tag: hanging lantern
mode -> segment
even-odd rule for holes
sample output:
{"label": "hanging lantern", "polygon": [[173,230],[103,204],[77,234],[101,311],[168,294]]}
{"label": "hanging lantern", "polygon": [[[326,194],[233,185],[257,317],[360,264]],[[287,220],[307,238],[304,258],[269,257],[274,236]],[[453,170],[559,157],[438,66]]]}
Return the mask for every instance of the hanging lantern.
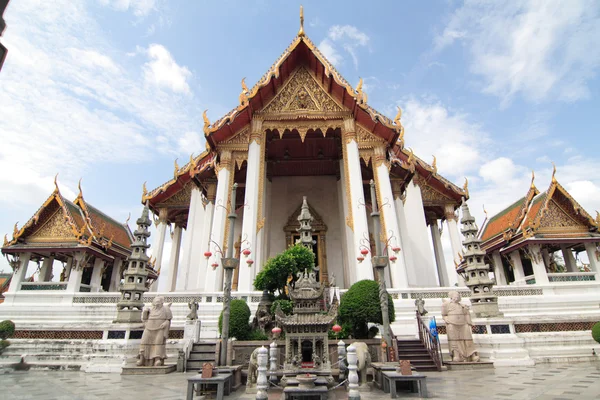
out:
{"label": "hanging lantern", "polygon": [[358,256],[357,259],[359,262],[360,264],[364,259],[364,257],[360,256]]}
{"label": "hanging lantern", "polygon": [[204,255],[207,259],[212,256],[212,253],[210,251],[206,251],[205,253],[204,251]]}
{"label": "hanging lantern", "polygon": [[251,254],[251,250],[250,249],[246,249],[242,251],[243,255],[247,257],[248,256]]}
{"label": "hanging lantern", "polygon": [[364,248],[361,250],[361,254],[364,256],[366,256],[369,252],[369,250],[365,248]]}
{"label": "hanging lantern", "polygon": [[282,329],[277,326],[272,329],[272,334],[273,332],[274,337],[278,337],[282,330]]}
{"label": "hanging lantern", "polygon": [[213,270],[217,268],[219,264],[215,262],[216,263],[212,263],[211,265],[213,269]]}
{"label": "hanging lantern", "polygon": [[393,247],[392,250],[396,253],[398,253],[401,249],[402,248],[395,246],[397,247]]}
{"label": "hanging lantern", "polygon": [[246,261],[249,267],[253,265],[252,264],[254,263],[254,261],[250,259]]}
{"label": "hanging lantern", "polygon": [[391,262],[395,262],[397,259],[397,257],[393,255],[389,257],[389,258]]}
{"label": "hanging lantern", "polygon": [[332,327],[332,330],[337,334],[341,332],[342,328],[340,325],[336,324]]}

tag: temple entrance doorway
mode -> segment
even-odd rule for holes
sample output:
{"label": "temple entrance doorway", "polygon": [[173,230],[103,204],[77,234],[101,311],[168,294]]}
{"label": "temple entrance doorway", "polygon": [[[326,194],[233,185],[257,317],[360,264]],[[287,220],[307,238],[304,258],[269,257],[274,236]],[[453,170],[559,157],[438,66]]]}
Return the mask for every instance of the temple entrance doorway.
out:
{"label": "temple entrance doorway", "polygon": [[307,363],[312,362],[313,348],[312,341],[308,340],[304,340],[301,344],[301,349],[302,361],[303,363]]}

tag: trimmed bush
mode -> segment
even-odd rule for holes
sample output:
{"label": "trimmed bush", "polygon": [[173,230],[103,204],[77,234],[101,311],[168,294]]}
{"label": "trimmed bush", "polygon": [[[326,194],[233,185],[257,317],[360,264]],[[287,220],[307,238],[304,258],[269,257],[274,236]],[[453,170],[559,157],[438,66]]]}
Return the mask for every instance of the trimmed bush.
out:
{"label": "trimmed bush", "polygon": [[15,329],[15,325],[12,321],[8,320],[3,320],[5,321],[0,322],[0,339],[5,340],[8,338],[13,336]]}
{"label": "trimmed bush", "polygon": [[[249,322],[251,314],[251,312],[245,300],[235,299],[231,301],[230,308],[229,337],[232,338],[234,337],[238,340],[247,340],[250,335],[251,331]],[[223,312],[221,312],[218,322],[219,333],[222,333],[222,326]]]}
{"label": "trimmed bush", "polygon": [[289,248],[283,252],[268,260],[263,269],[257,275],[254,282],[254,287],[258,290],[266,290],[271,293],[278,291],[280,296],[285,296],[285,289],[289,275],[291,275],[294,281],[296,278],[296,274],[305,270],[311,271],[314,267],[314,253],[309,249],[299,244]]}
{"label": "trimmed bush", "polygon": [[274,301],[271,307],[271,315],[275,315],[277,307],[278,303],[279,304],[283,313],[287,315],[291,315],[293,311],[293,303],[291,300],[279,299]]}
{"label": "trimmed bush", "polygon": [[[347,325],[350,327],[353,338],[358,339],[365,339],[369,338],[369,334],[368,323],[372,323],[383,324],[379,296],[379,285],[376,281],[370,280],[362,280],[352,285],[348,291],[342,296],[339,311],[339,317],[342,326]],[[390,322],[395,321],[395,312],[392,297],[388,294],[388,313]]]}
{"label": "trimmed bush", "polygon": [[269,339],[267,335],[259,329],[255,329],[250,332],[247,339],[245,340],[260,341],[267,340]]}
{"label": "trimmed bush", "polygon": [[591,331],[592,331],[592,336],[595,341],[599,343],[600,343],[600,322],[598,322],[594,324]]}

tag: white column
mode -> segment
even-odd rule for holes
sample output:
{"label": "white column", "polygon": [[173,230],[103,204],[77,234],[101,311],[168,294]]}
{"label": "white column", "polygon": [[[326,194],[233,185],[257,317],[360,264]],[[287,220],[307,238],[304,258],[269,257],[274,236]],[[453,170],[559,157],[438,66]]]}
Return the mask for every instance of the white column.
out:
{"label": "white column", "polygon": [[7,291],[9,293],[14,293],[18,291],[25,277],[31,256],[31,253],[22,253],[18,255],[18,259],[15,270],[14,269],[9,287]]}
{"label": "white column", "polygon": [[257,119],[252,119],[251,128],[250,142],[248,150],[247,171],[246,175],[245,194],[242,229],[242,236],[241,251],[248,249],[251,253],[247,256],[240,254],[240,262],[238,284],[238,291],[245,292],[253,290],[253,268],[248,268],[247,260],[253,260],[255,263],[259,261],[256,257],[257,245],[257,222],[259,207],[258,201],[259,197],[260,162],[262,154],[260,143],[262,139],[262,121]]}
{"label": "white column", "polygon": [[[220,248],[224,251],[224,238],[227,221],[227,217],[229,204],[228,205],[231,189],[231,184],[230,179],[233,168],[233,164],[230,151],[222,151],[220,157],[220,163],[217,177],[217,181],[216,199],[210,238],[210,250],[212,254],[209,261],[209,266],[206,270],[205,287],[206,292],[222,291],[222,277],[221,258],[223,255],[218,253]],[[219,266],[214,270],[210,265],[216,262]]]}
{"label": "white column", "polygon": [[565,245],[560,245],[561,249],[565,264],[565,265],[567,272],[579,272],[579,271],[576,265],[576,261],[573,255],[571,248]]}
{"label": "white column", "polygon": [[182,227],[175,223],[173,232],[171,252],[169,262],[168,274],[166,290],[170,292],[176,291],[179,262],[180,251],[181,245],[182,231]]}
{"label": "white column", "polygon": [[494,266],[494,277],[495,275],[497,285],[507,285],[508,283],[504,269],[501,256],[498,250],[494,250],[492,254],[492,258]]}
{"label": "white column", "polygon": [[204,218],[202,226],[202,235],[197,245],[199,247],[201,258],[199,262],[199,266],[197,278],[196,289],[202,292],[205,290],[207,271],[210,268],[211,258],[205,258],[204,253],[209,250],[211,246],[209,242],[210,237],[215,206],[216,183],[210,181],[207,186],[207,199],[208,201],[205,207]]}
{"label": "white column", "polygon": [[[159,215],[157,228],[158,232],[158,237],[156,243],[154,243],[156,246],[156,252],[154,255],[156,260],[155,265],[155,270],[160,273],[162,264],[163,255],[165,239],[167,223],[168,210],[165,208],[161,208],[159,211]],[[166,278],[163,278],[164,274],[160,274],[158,279],[153,283],[150,289],[151,292],[155,292],[158,290],[159,280],[163,280]]]}
{"label": "white column", "polygon": [[[520,254],[520,250],[515,250],[509,254],[510,257],[512,262],[514,277],[516,282],[525,280],[524,279],[524,272]],[[523,282],[518,282],[521,283],[525,283]]]}
{"label": "white column", "polygon": [[598,280],[599,264],[599,256],[600,254],[597,249],[598,243],[585,242],[585,247],[586,251],[589,261],[589,266],[591,271],[596,273],[596,280]]}
{"label": "white column", "polygon": [[44,282],[48,282],[52,280],[52,276],[53,268],[54,257],[50,256],[44,258],[39,274],[39,281]]}
{"label": "white column", "polygon": [[123,263],[123,259],[121,258],[116,258],[113,264],[110,283],[109,292],[115,292],[119,291],[121,276],[120,271]]}
{"label": "white column", "polygon": [[388,239],[388,254],[397,258],[395,262],[390,262],[389,266],[391,274],[392,288],[408,288],[408,281],[406,267],[404,262],[404,258],[396,254],[392,249],[401,246],[400,229],[399,229],[395,206],[393,202],[393,197],[392,186],[390,180],[389,171],[386,164],[385,148],[381,147],[375,149],[375,158],[374,163],[376,183],[379,191],[380,202],[379,207],[382,215],[383,227],[385,227],[384,237]]}
{"label": "white column", "polygon": [[532,268],[534,273],[536,284],[549,284],[549,281],[545,264],[543,258],[540,245],[529,245],[528,247],[532,264]]}
{"label": "white column", "polygon": [[416,272],[412,255],[413,253],[409,235],[409,231],[406,220],[403,198],[400,185],[397,181],[392,184],[394,200],[394,206],[398,222],[398,226],[400,239],[400,245],[401,251],[397,256],[403,258],[405,267],[406,268],[407,282],[408,286],[411,286],[411,282],[416,282]]}
{"label": "white column", "polygon": [[433,245],[434,254],[436,262],[437,269],[439,280],[439,287],[448,287],[452,285],[450,285],[448,273],[446,267],[441,240],[441,235],[437,219],[432,219],[429,225],[431,233]]}
{"label": "white column", "polygon": [[92,274],[90,282],[91,292],[98,292],[102,290],[101,288],[102,272],[103,268],[105,264],[105,261],[97,257],[94,262],[93,267]]}
{"label": "white column", "polygon": [[70,293],[76,293],[80,291],[81,282],[84,268],[88,261],[85,253],[81,252],[75,253],[73,263],[70,270],[68,282],[66,291]]}
{"label": "white column", "polygon": [[408,273],[410,286],[421,287],[433,287],[438,286],[435,277],[435,266],[432,252],[429,243],[424,207],[420,188],[414,180],[407,185],[404,207],[406,222],[410,230],[408,235],[411,244],[413,260],[412,265],[409,264],[409,269]]}
{"label": "white column", "polygon": [[[343,146],[345,147],[345,168],[347,168],[348,176],[346,177],[349,188],[350,196],[349,203],[351,207],[352,219],[353,243],[356,254],[358,254],[361,245],[365,245],[364,240],[369,238],[369,234],[366,211],[364,203],[364,194],[359,151],[356,139],[356,133],[354,120],[352,118],[344,120]],[[371,254],[364,255],[364,260],[360,264],[357,259],[350,260],[355,272],[356,280],[373,279],[373,272],[371,260]]]}
{"label": "white column", "polygon": [[349,216],[349,199],[347,195],[350,193],[345,190],[349,187],[346,179],[346,175],[344,167],[344,160],[340,160],[340,179],[338,187],[338,193],[340,193],[341,204],[340,207],[340,221],[343,241],[344,245],[342,247],[346,254],[346,262],[344,265],[344,287],[349,288],[353,283],[357,282],[356,275],[356,267],[355,269],[356,258],[360,253],[354,247],[354,236],[352,230],[346,221],[347,216]]}
{"label": "white column", "polygon": [[[447,227],[447,231],[449,235],[450,239],[452,252],[453,256],[453,260],[456,264],[460,264],[461,260],[462,248],[462,243],[460,237],[458,225],[458,218],[454,210],[454,206],[451,204],[445,206],[445,215]],[[455,268],[453,265],[453,272],[456,276]]]}
{"label": "white column", "polygon": [[194,187],[191,192],[191,196],[187,222],[187,227],[183,239],[183,244],[180,276],[176,285],[178,290],[189,290],[193,288],[192,282],[196,283],[196,275],[192,269],[197,269],[197,266],[192,266],[192,253],[198,239],[201,234],[201,226],[197,226],[197,220],[201,220],[204,212],[204,208],[202,202],[202,195],[198,187]]}

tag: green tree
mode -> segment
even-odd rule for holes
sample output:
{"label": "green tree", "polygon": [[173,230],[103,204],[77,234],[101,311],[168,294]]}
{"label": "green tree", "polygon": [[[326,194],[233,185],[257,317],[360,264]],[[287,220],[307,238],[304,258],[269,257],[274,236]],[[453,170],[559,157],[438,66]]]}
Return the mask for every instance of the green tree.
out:
{"label": "green tree", "polygon": [[273,294],[278,291],[280,297],[285,298],[285,289],[289,275],[291,275],[294,281],[298,272],[306,270],[311,271],[314,267],[314,253],[309,249],[299,244],[289,248],[283,252],[268,260],[263,269],[257,275],[253,284],[257,290],[266,290]]}
{"label": "green tree", "polygon": [[[352,285],[348,291],[342,296],[339,311],[339,316],[342,326],[348,326],[352,331],[352,336],[356,339],[365,339],[369,338],[369,334],[368,323],[383,324],[379,296],[379,285],[376,281],[370,280],[362,280]],[[395,321],[395,311],[392,297],[388,294],[388,313],[390,322]]]}
{"label": "green tree", "polygon": [[592,336],[595,341],[599,343],[600,343],[600,322],[598,322],[594,324],[591,331],[592,331]]}
{"label": "green tree", "polygon": [[[229,336],[230,338],[234,337],[238,340],[246,340],[250,337],[251,330],[249,322],[251,314],[251,312],[245,300],[238,299],[232,299],[230,305],[230,313]],[[218,322],[219,333],[222,333],[222,326],[223,312],[221,312]]]}
{"label": "green tree", "polygon": [[15,329],[15,325],[12,321],[8,320],[3,320],[5,321],[0,322],[0,354],[2,354],[3,350],[10,345],[10,342],[6,339],[10,337],[14,334]]}

